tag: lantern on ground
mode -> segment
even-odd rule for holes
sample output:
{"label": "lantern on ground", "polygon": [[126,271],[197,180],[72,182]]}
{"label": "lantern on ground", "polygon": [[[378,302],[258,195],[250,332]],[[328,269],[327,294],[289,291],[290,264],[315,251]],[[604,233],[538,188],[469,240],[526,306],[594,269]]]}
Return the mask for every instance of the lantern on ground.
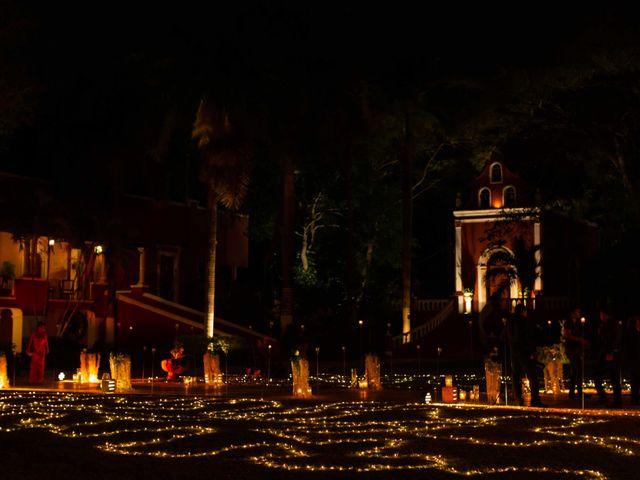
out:
{"label": "lantern on ground", "polygon": [[445,403],[454,403],[458,401],[458,396],[457,387],[453,386],[453,375],[445,375],[445,385],[442,389],[442,401]]}

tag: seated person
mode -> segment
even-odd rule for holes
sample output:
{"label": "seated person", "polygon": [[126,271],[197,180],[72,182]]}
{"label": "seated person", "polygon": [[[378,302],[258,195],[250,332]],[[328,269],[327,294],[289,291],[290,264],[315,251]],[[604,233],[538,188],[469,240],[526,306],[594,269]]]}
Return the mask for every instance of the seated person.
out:
{"label": "seated person", "polygon": [[174,380],[177,375],[181,375],[188,370],[189,362],[184,353],[184,347],[180,344],[176,344],[176,346],[170,351],[172,358],[163,360],[161,362],[161,368],[168,373],[167,380]]}

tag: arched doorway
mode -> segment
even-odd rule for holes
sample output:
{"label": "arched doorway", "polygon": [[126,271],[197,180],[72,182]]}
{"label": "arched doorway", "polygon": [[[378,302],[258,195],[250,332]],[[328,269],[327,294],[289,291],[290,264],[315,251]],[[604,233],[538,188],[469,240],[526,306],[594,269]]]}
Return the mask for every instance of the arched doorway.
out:
{"label": "arched doorway", "polygon": [[500,301],[500,307],[506,310],[510,309],[510,298],[518,298],[518,281],[513,279],[518,275],[515,266],[508,260],[513,258],[513,252],[504,246],[486,248],[480,257],[477,265],[478,303],[478,310],[481,312],[486,305],[488,300],[493,296],[497,296]]}

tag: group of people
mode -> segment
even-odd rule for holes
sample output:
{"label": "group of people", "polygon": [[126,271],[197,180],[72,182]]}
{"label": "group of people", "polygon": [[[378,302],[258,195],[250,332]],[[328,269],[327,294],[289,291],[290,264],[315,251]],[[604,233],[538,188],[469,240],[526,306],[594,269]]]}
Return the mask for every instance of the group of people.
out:
{"label": "group of people", "polygon": [[613,391],[613,401],[608,405],[613,408],[622,407],[621,382],[621,373],[623,369],[629,372],[630,378],[631,395],[630,404],[640,406],[640,313],[633,314],[625,321],[617,319],[612,308],[604,307],[599,310],[599,318],[595,326],[586,326],[580,308],[574,308],[566,321],[563,333],[565,349],[570,364],[569,387],[570,399],[582,395],[582,370],[586,365],[593,375],[598,396],[597,403],[603,405],[608,403],[603,381],[608,378]]}
{"label": "group of people", "polygon": [[[630,375],[632,405],[640,405],[640,314],[633,315],[625,322],[618,320],[610,307],[599,308],[598,322],[592,325],[585,320],[579,307],[572,309],[564,323],[561,333],[565,353],[569,363],[569,398],[581,397],[585,367],[589,374],[593,376],[598,396],[597,405],[607,405],[611,408],[622,408],[621,374],[623,366]],[[529,316],[525,306],[520,303],[506,323],[506,336],[510,350],[513,387],[516,403],[523,405],[522,379],[525,375],[529,381],[531,393],[531,406],[544,406],[540,398],[538,375],[537,349],[539,337],[536,332],[537,325]],[[608,404],[604,383],[605,379],[610,381],[613,392],[613,400]]]}

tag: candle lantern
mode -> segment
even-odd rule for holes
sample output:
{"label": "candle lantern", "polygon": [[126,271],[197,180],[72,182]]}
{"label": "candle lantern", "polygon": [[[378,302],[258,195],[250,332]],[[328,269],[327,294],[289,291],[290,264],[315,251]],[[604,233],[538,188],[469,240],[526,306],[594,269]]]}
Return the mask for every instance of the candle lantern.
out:
{"label": "candle lantern", "polygon": [[478,402],[480,399],[480,387],[479,385],[475,385],[473,386],[473,390],[472,392],[473,396],[472,400],[476,402]]}
{"label": "candle lantern", "polygon": [[453,403],[458,401],[458,395],[457,388],[453,386],[453,375],[445,375],[445,385],[442,389],[442,401],[446,403]]}
{"label": "candle lantern", "polygon": [[101,389],[102,393],[114,393],[116,389],[116,381],[115,379],[111,379],[110,375],[108,373],[104,373],[102,377],[101,384]]}

